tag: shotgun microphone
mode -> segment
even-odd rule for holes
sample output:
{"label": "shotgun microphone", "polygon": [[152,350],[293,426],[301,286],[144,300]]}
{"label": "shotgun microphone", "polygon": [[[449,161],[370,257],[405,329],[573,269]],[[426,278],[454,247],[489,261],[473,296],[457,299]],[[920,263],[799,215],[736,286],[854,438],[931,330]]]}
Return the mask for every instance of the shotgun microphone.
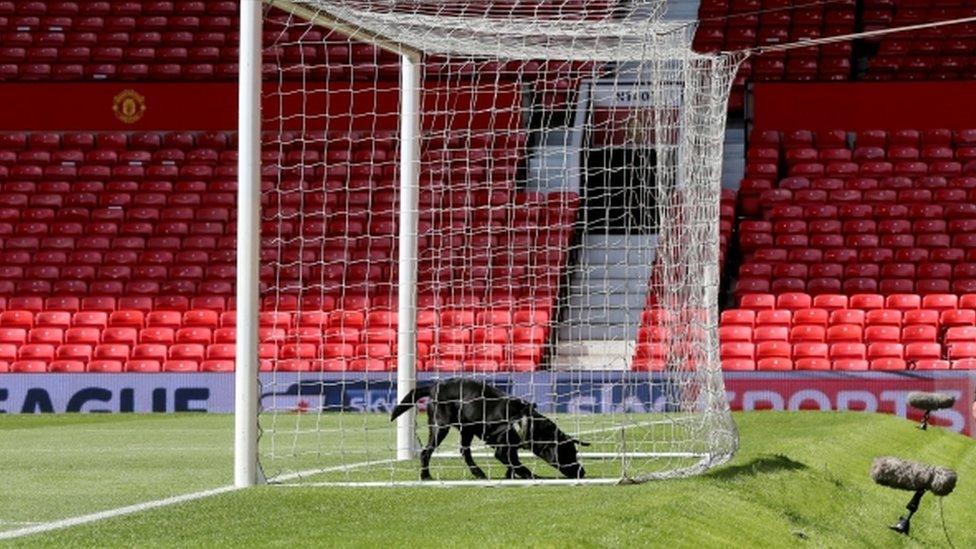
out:
{"label": "shotgun microphone", "polygon": [[909,534],[911,518],[918,509],[922,497],[927,490],[938,496],[946,496],[954,490],[957,480],[957,473],[950,469],[892,457],[880,457],[875,459],[872,465],[870,475],[874,482],[880,485],[901,490],[913,491],[914,495],[906,507],[908,511],[908,515],[903,515],[896,524],[889,526],[890,529],[903,534]]}
{"label": "shotgun microphone", "polygon": [[907,395],[907,402],[909,406],[924,411],[919,428],[923,430],[927,429],[929,419],[931,412],[938,410],[950,408],[954,405],[956,400],[955,396],[943,393],[925,392],[912,392]]}

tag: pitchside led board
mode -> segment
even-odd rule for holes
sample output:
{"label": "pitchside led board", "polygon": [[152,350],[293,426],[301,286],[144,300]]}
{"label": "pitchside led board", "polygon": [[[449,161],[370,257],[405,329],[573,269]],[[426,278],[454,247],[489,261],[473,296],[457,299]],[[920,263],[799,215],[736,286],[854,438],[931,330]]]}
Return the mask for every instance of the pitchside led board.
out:
{"label": "pitchside led board", "polygon": [[[917,420],[922,414],[907,408],[906,397],[911,391],[939,391],[957,397],[954,408],[934,412],[934,424],[971,435],[975,433],[968,410],[976,387],[976,372],[948,371],[944,372],[738,372],[725,374],[726,391],[733,410],[845,410],[888,413]],[[0,413],[103,412],[196,412],[231,413],[234,407],[232,374],[163,374],[5,374],[0,377]],[[532,399],[545,412],[602,413],[629,411],[640,412],[665,411],[666,398],[659,394],[665,385],[660,381],[627,379],[629,372],[587,372],[561,373],[537,372],[488,376],[490,382],[512,394]],[[387,374],[360,374],[360,379],[351,379],[348,374],[319,374],[277,373],[274,386],[280,388],[276,394],[262,393],[262,398],[275,397],[278,407],[290,407],[297,413],[319,411],[357,411],[388,412],[395,403],[396,390]],[[419,382],[424,383],[430,375],[421,374]],[[266,373],[261,380],[271,381]]]}

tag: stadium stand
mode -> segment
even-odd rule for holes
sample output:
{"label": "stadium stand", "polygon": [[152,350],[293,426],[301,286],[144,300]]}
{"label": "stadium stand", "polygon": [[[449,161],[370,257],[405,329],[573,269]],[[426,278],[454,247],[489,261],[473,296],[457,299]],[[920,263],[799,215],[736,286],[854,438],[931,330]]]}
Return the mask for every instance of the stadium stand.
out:
{"label": "stadium stand", "polygon": [[[237,81],[239,4],[233,0],[117,1],[81,0],[73,1],[0,1],[0,81]],[[272,8],[264,21],[264,44],[280,44],[266,50],[263,69],[266,78],[294,80],[329,77],[333,81],[360,81],[395,80],[399,73],[399,57],[367,44],[350,46],[345,36],[330,33],[315,25],[297,23],[294,17]],[[432,59],[427,65],[428,76],[440,74],[452,78],[490,69],[504,77],[516,75],[531,81],[538,102],[550,109],[567,108],[578,83],[570,74],[579,73],[580,64],[523,62],[475,69],[471,64],[454,64]],[[615,2],[561,2],[561,9],[568,13],[578,12],[581,17],[596,16],[614,8]],[[533,8],[512,4],[503,9],[509,15]],[[306,44],[322,40],[326,48],[301,46],[299,40]]]}
{"label": "stadium stand", "polygon": [[[812,2],[804,6],[794,6],[791,1],[764,0],[702,0],[699,9],[699,24],[695,37],[695,48],[700,51],[729,51],[851,33],[855,31],[856,5],[854,0],[827,2]],[[841,81],[850,79],[852,71],[852,49],[850,41],[798,49],[787,52],[765,53],[759,57],[745,60],[736,78],[730,103],[730,110],[740,111],[744,104],[744,89],[747,81]]]}
{"label": "stadium stand", "polygon": [[[976,25],[969,23],[929,29],[907,34],[900,34],[871,41],[874,51],[868,62],[868,68],[864,78],[868,80],[943,80],[970,79],[976,76],[976,67],[973,63],[976,44]],[[871,30],[912,25],[935,21],[958,19],[976,16],[976,7],[969,3],[944,0],[925,2],[910,0],[864,0],[863,22],[865,30]]]}
{"label": "stadium stand", "polygon": [[[919,369],[970,368],[969,340],[976,302],[976,249],[972,235],[976,222],[973,191],[976,186],[976,164],[973,160],[973,129],[898,130],[761,132],[753,137],[740,194],[740,211],[744,217],[737,228],[742,261],[733,293],[738,307],[722,314],[723,355],[729,369],[779,369],[791,358],[795,369]],[[768,355],[783,349],[783,355]]]}
{"label": "stadium stand", "polygon": [[[728,370],[963,368],[976,364],[968,331],[976,311],[976,130],[794,131],[753,134],[741,191],[722,195],[722,265],[729,249],[743,255],[731,268],[733,308],[721,314],[723,365]],[[0,139],[0,372],[228,371],[233,369],[234,200],[236,159],[234,133],[7,132]],[[264,288],[286,309],[262,314],[262,355],[283,369],[382,370],[394,367],[396,345],[394,242],[396,194],[392,185],[371,186],[371,171],[379,169],[390,184],[396,155],[392,136],[349,136],[326,155],[285,145],[264,152],[268,193],[264,260],[303,265],[263,271]],[[452,159],[450,151],[462,146],[432,143],[424,155],[431,191],[421,197],[431,238],[421,238],[420,303],[453,303],[439,316],[422,312],[421,369],[533,370],[543,359],[579,198],[539,195],[483,184],[513,178],[525,142],[495,144],[482,135],[463,146],[490,148],[472,174],[471,154]],[[0,1],[0,81],[216,81],[236,79],[237,1]],[[731,50],[972,15],[976,9],[961,2],[842,0],[800,6],[776,0],[702,0],[695,43],[701,51]],[[856,52],[849,41],[746,59],[733,91],[732,110],[742,108],[745,81],[935,80],[973,77],[973,26],[961,26],[871,41]],[[349,48],[341,38],[322,50],[284,46],[267,53],[265,73],[278,75],[280,66],[305,66],[282,74],[302,79],[308,70],[354,80],[395,79],[398,59],[366,45]],[[538,101],[550,108],[569,105],[576,83],[562,77],[566,64],[528,64],[499,68],[534,77]],[[633,368],[661,369],[664,352],[654,334],[655,303],[643,315]],[[284,32],[328,41],[328,36],[272,12],[264,27],[268,43]],[[502,266],[490,253],[498,225],[518,251]],[[329,213],[301,226],[273,221],[301,207]],[[462,169],[471,188],[440,188],[438,177]],[[323,193],[302,186],[302,173],[327,178]],[[325,166],[353,161],[350,185]],[[464,219],[485,230],[466,237],[451,224]],[[608,9],[605,2],[580,3],[580,13]],[[427,70],[458,74],[458,68],[434,61]],[[550,291],[519,293],[529,279]],[[324,251],[318,265],[306,245],[312,241]],[[548,254],[528,254],[544,242]]]}
{"label": "stadium stand", "polygon": [[[173,132],[169,133],[0,133],[0,295],[5,296],[0,323],[5,365],[16,372],[225,371],[232,369],[234,261],[236,158],[232,133]],[[434,140],[424,156],[426,189],[422,194],[420,304],[455,303],[440,315],[422,314],[421,367],[439,370],[531,370],[539,365],[579,198],[574,195],[517,192],[510,186],[521,142],[513,141],[478,141],[474,145],[485,151],[480,172],[465,154],[465,188],[450,185],[451,147]],[[283,310],[261,315],[263,358],[281,357],[280,369],[385,370],[394,364],[396,340],[394,247],[396,195],[393,189],[393,141],[351,136],[333,154],[355,173],[358,165],[368,170],[347,184],[338,179],[317,190],[302,187],[300,169],[326,177],[325,159],[302,147],[310,138],[266,150],[265,212],[270,236],[263,243],[265,260],[282,260],[281,269],[263,271],[263,288]],[[271,220],[306,207],[305,225],[300,227]],[[507,237],[506,257],[493,257],[491,244]],[[289,269],[287,262],[300,256],[309,260],[300,270]],[[368,172],[382,165],[386,175],[373,180]],[[485,230],[463,232],[456,220]]]}

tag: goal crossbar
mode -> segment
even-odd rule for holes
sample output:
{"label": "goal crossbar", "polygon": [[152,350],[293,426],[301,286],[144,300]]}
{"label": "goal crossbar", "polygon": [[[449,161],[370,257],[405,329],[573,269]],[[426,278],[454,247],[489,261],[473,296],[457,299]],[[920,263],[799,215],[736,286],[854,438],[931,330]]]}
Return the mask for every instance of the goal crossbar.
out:
{"label": "goal crossbar", "polygon": [[424,53],[420,50],[403,43],[393,40],[387,36],[371,31],[363,27],[351,23],[339,17],[324,11],[318,11],[312,10],[296,2],[287,0],[262,0],[269,5],[278,8],[304,20],[308,21],[324,28],[342,33],[351,39],[365,42],[390,53],[401,55],[408,55],[415,59],[420,59]]}

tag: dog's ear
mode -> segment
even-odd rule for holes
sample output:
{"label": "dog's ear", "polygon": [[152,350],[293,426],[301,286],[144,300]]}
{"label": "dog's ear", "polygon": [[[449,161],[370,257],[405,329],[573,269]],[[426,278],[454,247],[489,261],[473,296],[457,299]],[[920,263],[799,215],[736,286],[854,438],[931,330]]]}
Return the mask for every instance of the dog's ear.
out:
{"label": "dog's ear", "polygon": [[571,438],[570,441],[579,446],[584,447],[588,447],[592,444],[591,443],[579,440],[580,439],[575,438]]}

